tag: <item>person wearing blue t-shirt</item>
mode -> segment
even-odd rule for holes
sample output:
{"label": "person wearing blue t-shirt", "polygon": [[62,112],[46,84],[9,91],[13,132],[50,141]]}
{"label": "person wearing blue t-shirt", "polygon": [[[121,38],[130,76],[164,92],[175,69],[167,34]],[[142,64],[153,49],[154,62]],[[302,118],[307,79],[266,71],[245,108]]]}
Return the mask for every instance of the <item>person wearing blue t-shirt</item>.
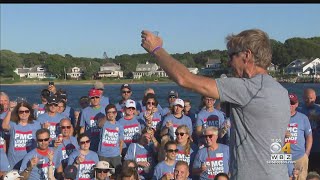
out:
{"label": "person wearing blue t-shirt", "polygon": [[295,168],[298,169],[302,169],[302,171],[299,176],[302,179],[306,179],[308,171],[308,161],[313,139],[312,134],[312,132],[310,124],[308,117],[301,113],[296,111],[297,108],[299,104],[297,95],[293,93],[289,93],[291,118],[288,125],[287,132],[285,138],[285,143],[289,143],[292,156],[292,160],[295,161]]}
{"label": "person wearing blue t-shirt", "polygon": [[20,169],[20,175],[21,175],[26,179],[32,180],[47,179],[51,176],[49,172],[51,170],[56,168],[54,167],[59,167],[60,165],[59,156],[55,153],[53,148],[49,148],[50,139],[50,132],[47,128],[42,128],[36,131],[36,137],[38,145],[37,148],[29,152],[25,156],[23,159]]}
{"label": "person wearing blue t-shirt", "polygon": [[103,108],[106,108],[107,105],[110,104],[109,99],[110,98],[103,95],[104,91],[104,84],[102,82],[98,81],[96,81],[94,85],[94,89],[99,90],[101,94],[101,98],[100,103]]}
{"label": "person wearing blue t-shirt", "polygon": [[174,176],[174,180],[191,180],[191,178],[188,178],[190,173],[189,170],[189,166],[187,162],[183,161],[177,161],[176,166],[175,164]]}
{"label": "person wearing blue t-shirt", "polygon": [[178,126],[180,125],[184,125],[188,126],[189,130],[189,134],[192,134],[193,131],[191,119],[187,116],[182,113],[184,106],[184,101],[181,99],[177,98],[174,102],[173,105],[173,113],[165,117],[162,123],[162,130],[160,136],[162,137],[166,135],[169,135],[172,140],[176,139],[175,132]]}
{"label": "person wearing blue t-shirt", "polygon": [[61,165],[58,167],[57,168],[57,172],[60,176],[66,167],[67,167],[68,163],[68,159],[71,153],[80,148],[77,141],[76,137],[72,136],[72,132],[73,128],[71,122],[71,120],[67,118],[65,118],[61,120],[59,124],[60,124],[59,128],[61,132],[61,133],[55,141],[54,144],[55,151],[59,156],[59,160],[61,161]]}
{"label": "person wearing blue t-shirt", "polygon": [[121,169],[121,157],[122,149],[124,141],[123,142],[124,137],[123,135],[124,131],[123,127],[120,123],[116,121],[116,117],[117,113],[116,108],[114,104],[108,104],[105,109],[106,117],[104,118],[99,121],[99,127],[101,127],[101,136],[99,144],[98,152],[99,158],[100,160],[107,161],[111,166],[115,168],[117,172],[116,173]]}
{"label": "person wearing blue t-shirt", "polygon": [[90,150],[97,152],[100,140],[100,130],[101,130],[98,125],[98,120],[105,117],[105,110],[100,104],[100,99],[101,95],[100,91],[97,90],[93,88],[89,90],[89,94],[90,100],[91,105],[84,109],[83,110],[81,114],[80,123],[80,133],[84,133],[84,132],[88,135],[91,140],[90,146]]}
{"label": "person wearing blue t-shirt", "polygon": [[[147,95],[149,94],[153,94],[155,97],[155,93],[154,89],[150,88],[148,88],[144,91],[144,95],[142,100],[138,101],[136,106],[137,108],[137,110],[140,114],[146,110],[147,102]],[[158,112],[160,113],[162,110],[162,108],[159,103],[156,106],[157,113]]]}
{"label": "person wearing blue t-shirt", "polygon": [[[38,116],[37,121],[41,124],[43,128],[48,128],[50,131],[50,138],[54,141],[59,133],[58,128],[60,120],[64,118],[66,116],[64,116],[59,113],[58,112],[58,104],[59,100],[58,99],[55,95],[50,95],[52,96],[47,97],[47,101],[48,111],[45,113]],[[53,146],[53,144],[50,144],[50,146]]]}
{"label": "person wearing blue t-shirt", "polygon": [[120,89],[121,100],[117,103],[115,104],[117,109],[117,116],[116,118],[117,122],[120,118],[124,117],[124,112],[125,104],[128,99],[131,99],[132,91],[132,89],[130,85],[128,84],[123,84]]}
{"label": "person wearing blue t-shirt", "polygon": [[[11,167],[8,160],[6,152],[7,152],[6,147],[6,142],[4,138],[5,135],[3,130],[1,125],[0,128],[0,157],[1,161],[0,166],[0,180],[2,176],[11,169]],[[2,124],[2,119],[0,119],[0,124]]]}
{"label": "person wearing blue t-shirt", "polygon": [[41,102],[41,104],[34,104],[33,106],[35,117],[36,118],[38,118],[39,115],[44,114],[46,110],[47,98],[49,95],[50,97],[50,91],[47,89],[43,89],[41,92],[40,96]]}
{"label": "person wearing blue t-shirt", "polygon": [[218,135],[218,128],[213,126],[210,126],[205,129],[204,130],[204,134],[203,132],[206,142],[206,147],[199,149],[198,153],[196,155],[193,165],[193,169],[192,171],[193,175],[198,175],[200,176],[200,180],[213,179],[218,173],[223,172],[228,174],[229,172],[229,147],[226,145],[217,143]]}
{"label": "person wearing blue t-shirt", "polygon": [[138,120],[137,116],[135,116],[136,106],[136,104],[134,100],[128,99],[125,104],[125,106],[124,110],[125,114],[118,122],[123,126],[124,130],[124,144],[122,153],[124,157],[125,153],[126,155],[126,151],[129,146],[132,142],[137,142],[139,135],[140,137],[141,131],[141,124]]}
{"label": "person wearing blue t-shirt", "polygon": [[320,120],[320,105],[315,104],[316,96],[316,92],[314,89],[310,88],[305,88],[304,91],[303,97],[304,103],[296,110],[306,115],[309,119],[312,130],[313,138],[313,142],[309,158],[309,171],[315,171],[320,172]]}
{"label": "person wearing blue t-shirt", "polygon": [[19,102],[12,112],[10,110],[7,114],[2,123],[2,128],[7,131],[9,131],[10,138],[9,142],[8,157],[9,162],[11,167],[15,169],[19,169],[21,165],[22,160],[27,153],[36,148],[36,144],[35,139],[36,139],[35,134],[36,131],[41,128],[40,123],[35,120],[33,111],[32,106],[25,102]]}
{"label": "person wearing blue t-shirt", "polygon": [[[217,127],[219,129],[223,127],[222,124],[224,123],[225,119],[225,118],[224,114],[220,111],[214,108],[214,104],[216,100],[210,97],[202,96],[201,100],[204,102],[205,106],[198,114],[196,124],[196,131],[199,139],[204,128],[211,126]],[[206,140],[202,139],[200,141],[200,145],[202,145],[201,143],[205,143],[205,141]]]}
{"label": "person wearing blue t-shirt", "polygon": [[168,105],[170,106],[162,108],[162,110],[160,112],[162,117],[164,117],[170,114],[171,114],[171,109],[172,111],[174,101],[178,98],[179,98],[178,94],[179,93],[173,90],[170,90],[168,93]]}
{"label": "person wearing blue t-shirt", "polygon": [[89,149],[91,141],[88,136],[84,133],[83,133],[78,136],[78,143],[80,147],[80,149],[75,151],[70,154],[68,161],[68,165],[74,165],[77,169],[77,180],[85,179],[88,180],[93,180],[94,178],[94,168],[93,168],[99,161],[99,159],[97,153]]}
{"label": "person wearing blue t-shirt", "polygon": [[156,165],[152,179],[153,180],[159,180],[162,178],[170,179],[174,179],[174,172],[176,161],[176,155],[178,151],[176,142],[172,141],[168,141],[165,145],[166,159]]}

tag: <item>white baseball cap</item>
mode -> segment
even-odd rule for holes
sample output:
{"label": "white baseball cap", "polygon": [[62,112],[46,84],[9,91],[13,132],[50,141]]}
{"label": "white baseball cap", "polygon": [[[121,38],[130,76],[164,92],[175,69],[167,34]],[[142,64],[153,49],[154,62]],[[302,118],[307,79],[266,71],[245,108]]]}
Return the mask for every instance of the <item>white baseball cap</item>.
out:
{"label": "white baseball cap", "polygon": [[131,108],[130,107],[136,108],[136,104],[134,100],[128,99],[125,104],[126,109],[127,108]]}
{"label": "white baseball cap", "polygon": [[23,176],[20,176],[20,175],[17,170],[12,170],[8,172],[7,173],[4,177],[4,180],[16,180],[18,178],[23,178]]}
{"label": "white baseball cap", "polygon": [[180,106],[184,107],[184,101],[182,99],[178,98],[174,101],[173,105],[175,106],[176,105],[182,105]]}
{"label": "white baseball cap", "polygon": [[106,161],[99,161],[95,166],[94,168],[97,169],[107,169],[111,171],[106,174],[109,176],[111,176],[111,174],[114,174],[115,169],[110,167],[110,164]]}

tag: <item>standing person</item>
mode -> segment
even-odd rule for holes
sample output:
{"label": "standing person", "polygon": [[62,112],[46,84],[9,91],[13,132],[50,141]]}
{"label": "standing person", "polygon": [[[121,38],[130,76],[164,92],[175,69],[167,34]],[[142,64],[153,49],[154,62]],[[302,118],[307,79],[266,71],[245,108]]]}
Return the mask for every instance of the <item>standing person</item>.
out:
{"label": "standing person", "polygon": [[132,93],[132,89],[130,85],[128,84],[123,84],[120,89],[121,99],[118,103],[115,104],[117,109],[117,117],[116,119],[118,120],[124,116],[124,112],[125,106],[126,101],[131,98]]}
{"label": "standing person", "polygon": [[125,106],[124,110],[125,114],[118,122],[122,125],[124,129],[124,134],[123,132],[124,138],[124,144],[122,152],[123,156],[123,158],[126,153],[127,149],[132,142],[137,142],[139,135],[140,137],[141,131],[141,125],[134,113],[136,109],[136,104],[134,100],[128,99],[125,104]]}
{"label": "standing person", "polygon": [[[177,147],[179,151],[178,152],[176,158],[177,161],[183,161],[187,162],[188,166],[190,166],[190,172],[192,172],[192,167],[194,160],[196,154],[198,150],[198,146],[196,144],[192,143],[189,129],[186,125],[181,125],[177,127],[175,134],[177,138],[176,139]],[[189,174],[192,175],[192,173]]]}
{"label": "standing person", "polygon": [[107,162],[118,171],[117,172],[121,170],[121,159],[122,149],[124,142],[124,134],[123,136],[124,131],[123,127],[120,123],[116,121],[116,117],[117,113],[116,108],[114,104],[108,104],[105,109],[106,117],[100,120],[99,123],[99,127],[103,129],[101,129],[101,134],[98,151],[99,159]]}
{"label": "standing person", "polygon": [[202,95],[201,101],[205,103],[205,107],[198,113],[196,124],[196,131],[197,135],[200,140],[199,145],[202,145],[205,141],[204,139],[200,139],[202,134],[201,134],[203,129],[204,129],[207,127],[212,126],[222,129],[223,125],[225,121],[225,118],[224,113],[214,108],[215,99],[209,97],[203,96]]}
{"label": "standing person", "polygon": [[61,114],[67,117],[71,120],[72,125],[74,128],[76,124],[75,121],[75,113],[74,108],[71,107],[67,105],[68,100],[67,98],[67,94],[65,90],[59,89],[57,93],[57,97],[59,100],[59,102],[65,102],[63,103],[65,107],[63,111],[62,110]]}
{"label": "standing person", "polygon": [[176,155],[178,151],[176,143],[173,141],[168,141],[165,145],[166,158],[162,161],[156,165],[152,179],[153,180],[168,179],[173,179],[174,177],[174,170],[176,162]]}
{"label": "standing person", "polygon": [[114,169],[113,167],[112,169],[107,161],[100,161],[94,166],[95,176],[95,180],[110,180],[110,178],[112,174],[111,172],[115,170]]}
{"label": "standing person", "polygon": [[292,160],[295,161],[295,169],[302,169],[302,173],[301,171],[298,180],[302,180],[306,179],[308,171],[308,165],[309,157],[313,139],[312,138],[312,132],[309,120],[308,119],[305,115],[301,113],[296,111],[297,107],[298,107],[299,103],[297,95],[293,93],[289,93],[290,104],[290,108],[291,116],[290,121],[288,125],[285,141],[285,143],[289,143],[290,145],[291,152],[292,156]]}
{"label": "standing person", "polygon": [[40,96],[41,102],[41,104],[35,104],[33,107],[35,114],[35,118],[38,118],[38,116],[45,113],[46,111],[47,97],[51,96],[50,95],[50,91],[47,89],[43,89],[41,92]]}
{"label": "standing person", "polygon": [[124,158],[124,160],[133,160],[137,163],[138,167],[138,172],[142,179],[151,179],[153,174],[153,168],[156,164],[156,154],[158,151],[159,145],[157,141],[154,136],[154,130],[146,128],[142,130],[142,134],[139,139],[138,143],[131,143],[126,154]]}
{"label": "standing person", "polygon": [[212,98],[218,99],[222,102],[229,102],[231,106],[232,118],[232,128],[230,137],[231,159],[231,179],[244,180],[251,179],[272,180],[282,180],[288,178],[286,164],[269,164],[265,163],[270,159],[272,153],[269,148],[272,143],[272,139],[278,139],[283,140],[285,130],[290,118],[290,113],[288,93],[286,89],[272,77],[268,73],[267,68],[271,64],[272,54],[270,39],[266,33],[257,29],[249,29],[242,32],[236,35],[231,35],[226,38],[227,42],[227,51],[229,58],[229,64],[233,70],[235,78],[222,78],[214,79],[192,74],[186,67],[167,53],[162,46],[162,39],[154,35],[149,31],[142,31],[142,46],[147,52],[152,53],[162,69],[169,75],[169,77],[183,87]]}
{"label": "standing person", "polygon": [[7,113],[10,109],[9,102],[10,104],[9,97],[5,92],[0,92],[0,107],[1,105],[0,110],[0,119],[4,119],[4,117],[5,117]]}
{"label": "standing person", "polygon": [[100,99],[101,95],[99,90],[94,89],[90,89],[89,94],[91,105],[84,109],[83,110],[81,114],[80,123],[80,133],[84,133],[85,131],[91,141],[90,146],[90,150],[97,152],[99,143],[100,141],[100,129],[98,125],[98,121],[99,119],[104,117],[105,116],[105,112],[104,108],[100,105]]}
{"label": "standing person", "polygon": [[[2,130],[2,126],[0,126],[0,161],[1,159],[0,168],[0,179],[1,179],[3,175],[11,169],[13,169],[10,166],[7,155],[7,148],[5,138],[4,139],[5,134],[3,128]],[[3,119],[0,119],[0,124],[2,124]]]}
{"label": "standing person", "polygon": [[94,84],[94,89],[95,89],[99,91],[100,91],[101,95],[101,98],[100,103],[103,108],[104,108],[110,103],[109,101],[109,97],[107,97],[103,95],[104,91],[104,84],[102,82],[98,81],[97,80]]}
{"label": "standing person", "polygon": [[206,142],[206,147],[203,148],[198,151],[195,158],[193,166],[192,174],[195,175],[199,175],[201,180],[211,179],[215,177],[219,172],[229,173],[229,147],[226,145],[217,143],[218,135],[218,128],[213,126],[210,126],[205,129],[204,130],[204,135]]}
{"label": "standing person", "polygon": [[62,173],[65,168],[67,167],[69,155],[74,151],[79,149],[79,146],[76,137],[73,136],[73,128],[70,119],[66,118],[65,118],[61,120],[59,124],[59,128],[61,133],[54,143],[55,152],[60,156],[61,166],[57,167],[57,171],[58,173]]}
{"label": "standing person", "polygon": [[48,173],[51,166],[54,169],[60,165],[58,157],[53,148],[49,148],[50,138],[50,132],[49,130],[45,128],[41,128],[36,131],[36,137],[38,144],[37,148],[32,150],[33,151],[28,152],[23,159],[20,169],[20,174],[26,179],[33,180],[46,179],[50,178]]}
{"label": "standing person", "polygon": [[8,158],[10,165],[13,169],[20,169],[21,164],[23,159],[25,155],[36,147],[36,136],[35,132],[39,129],[41,129],[40,122],[35,121],[34,114],[32,107],[28,103],[24,102],[19,102],[12,112],[10,110],[7,114],[2,123],[2,128],[7,131],[9,131],[10,138],[9,145],[8,154]]}
{"label": "standing person", "polygon": [[[58,112],[58,104],[59,100],[58,99],[55,95],[50,95],[52,96],[47,97],[47,102],[48,110],[46,113],[39,115],[38,119],[37,120],[42,126],[44,128],[48,128],[50,131],[50,136],[51,140],[55,140],[57,136],[59,133],[58,129],[59,125],[59,122],[65,117],[59,113]],[[52,146],[53,146],[53,144],[49,145]],[[51,84],[50,86],[52,86]]]}
{"label": "standing person", "polygon": [[176,130],[179,125],[186,125],[189,129],[189,134],[192,134],[192,123],[190,118],[182,113],[184,106],[184,102],[183,100],[178,98],[178,99],[175,100],[173,104],[173,109],[171,114],[166,116],[163,121],[162,124],[162,129],[161,134],[160,136],[162,137],[166,135],[169,135],[171,139],[175,140],[176,139],[176,135],[174,134]]}
{"label": "standing person", "polygon": [[320,163],[319,165],[320,159],[320,105],[315,104],[316,94],[315,90],[311,88],[306,88],[304,91],[303,100],[304,98],[304,104],[300,105],[302,106],[296,110],[306,115],[309,119],[312,130],[313,138],[313,142],[309,158],[309,171],[316,171],[320,174]]}
{"label": "standing person", "polygon": [[94,179],[94,175],[93,166],[100,161],[99,160],[97,153],[88,149],[92,146],[90,146],[91,141],[89,138],[89,136],[84,133],[82,133],[77,138],[80,149],[75,151],[70,154],[68,161],[68,165],[74,165],[77,169],[77,180],[85,179],[89,179],[93,180]]}
{"label": "standing person", "polygon": [[[153,94],[155,97],[155,93],[154,89],[150,88],[147,88],[144,92],[144,94],[143,99],[137,102],[137,110],[140,114],[146,110],[147,100],[147,98],[146,100],[148,94]],[[157,104],[156,109],[154,110],[161,112],[162,110],[162,106],[161,108],[160,104]]]}
{"label": "standing person", "polygon": [[178,97],[178,92],[174,91],[175,90],[170,90],[168,93],[168,104],[169,106],[162,109],[161,114],[164,117],[170,114],[172,110],[173,106],[173,104],[175,101],[179,96]]}
{"label": "standing person", "polygon": [[177,161],[176,166],[175,164],[174,176],[174,180],[190,180],[192,179],[188,178],[190,173],[189,172],[189,166],[187,162],[183,161]]}

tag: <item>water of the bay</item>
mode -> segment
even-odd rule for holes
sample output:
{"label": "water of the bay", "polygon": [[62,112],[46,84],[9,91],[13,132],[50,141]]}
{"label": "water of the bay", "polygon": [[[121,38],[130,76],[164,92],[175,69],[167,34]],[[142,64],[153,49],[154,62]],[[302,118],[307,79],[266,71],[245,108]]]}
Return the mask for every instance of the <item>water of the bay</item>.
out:
{"label": "water of the bay", "polygon": [[[200,100],[201,96],[198,94],[189,90],[182,88],[174,83],[154,83],[150,84],[131,84],[132,89],[133,93],[132,95],[132,99],[137,100],[141,100],[143,96],[145,89],[149,87],[154,89],[159,102],[162,107],[168,107],[167,95],[170,90],[174,90],[178,92],[180,98],[185,99],[190,99],[192,104],[192,109],[197,110],[200,104]],[[47,88],[47,85],[0,85],[0,91],[6,92],[10,96],[10,100],[15,100],[19,97],[26,98],[29,103],[40,103],[40,93],[42,89]],[[68,99],[68,105],[77,109],[79,108],[79,98],[88,94],[88,90],[93,86],[91,85],[56,85],[57,89],[63,89],[67,91]],[[310,83],[281,83],[289,92],[295,92],[298,96],[301,103],[302,101],[303,90],[306,88],[312,88],[316,90],[318,96],[320,93],[320,84]],[[120,90],[121,84],[105,84],[105,90],[104,95],[109,97],[111,103],[116,103],[121,99]]]}

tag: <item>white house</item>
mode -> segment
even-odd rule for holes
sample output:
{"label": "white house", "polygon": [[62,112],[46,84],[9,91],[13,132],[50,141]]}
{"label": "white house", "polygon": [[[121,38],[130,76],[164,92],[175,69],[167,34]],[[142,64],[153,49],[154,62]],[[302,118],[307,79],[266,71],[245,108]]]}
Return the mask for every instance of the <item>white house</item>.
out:
{"label": "white house", "polygon": [[320,59],[318,58],[314,58],[310,59],[298,59],[291,62],[285,69],[286,69],[286,73],[291,74],[295,74],[299,76],[309,76],[313,74],[316,77],[320,77],[320,72],[319,74],[320,66]]}
{"label": "white house", "polygon": [[139,79],[144,76],[150,76],[154,75],[158,77],[168,77],[168,76],[158,65],[154,63],[149,63],[148,61],[144,64],[138,64],[134,73],[133,71],[133,78],[135,79]]}
{"label": "white house", "polygon": [[114,63],[107,63],[102,66],[100,66],[100,70],[101,71],[97,72],[98,77],[102,78],[103,77],[114,77],[123,78],[123,71],[121,70],[121,66]]}
{"label": "white house", "polygon": [[219,59],[209,59],[209,57],[206,64],[206,68],[211,69],[220,69],[221,65],[221,60]]}
{"label": "white house", "polygon": [[13,71],[21,77],[30,78],[36,78],[41,79],[48,78],[52,78],[53,75],[46,70],[42,65],[36,65],[36,66],[29,68],[24,68],[26,67],[21,68],[17,68]]}
{"label": "white house", "polygon": [[84,71],[80,69],[82,68],[77,67],[73,67],[68,73],[67,71],[67,76],[70,76],[72,78],[78,79],[82,77],[84,73],[82,72]]}
{"label": "white house", "polygon": [[194,74],[198,74],[199,72],[198,68],[188,68],[189,71]]}

